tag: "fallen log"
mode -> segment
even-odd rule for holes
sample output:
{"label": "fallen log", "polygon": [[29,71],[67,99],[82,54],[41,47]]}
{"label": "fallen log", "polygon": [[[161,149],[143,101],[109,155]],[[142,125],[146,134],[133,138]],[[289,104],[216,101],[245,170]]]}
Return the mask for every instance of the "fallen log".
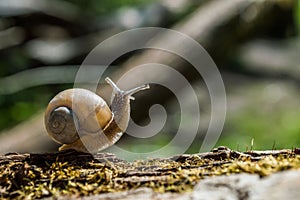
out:
{"label": "fallen log", "polygon": [[299,149],[290,150],[252,151],[242,153],[223,147],[219,147],[210,152],[195,154],[189,154],[179,155],[167,158],[156,158],[145,160],[138,160],[131,162],[118,158],[113,154],[108,153],[84,154],[72,151],[53,153],[34,154],[30,153],[22,154],[12,153],[0,156],[0,197],[5,198],[84,198],[111,199],[120,199],[125,194],[129,193],[131,197],[146,197],[157,196],[168,199],[171,197],[177,198],[189,195],[194,191],[194,187],[202,180],[208,180],[212,177],[224,175],[241,174],[255,174],[261,177],[266,177],[276,172],[295,169],[300,169],[300,160]]}

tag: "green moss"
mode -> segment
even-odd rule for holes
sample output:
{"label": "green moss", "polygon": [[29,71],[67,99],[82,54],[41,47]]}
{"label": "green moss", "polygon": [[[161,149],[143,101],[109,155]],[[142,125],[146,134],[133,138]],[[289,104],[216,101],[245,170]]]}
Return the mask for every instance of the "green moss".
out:
{"label": "green moss", "polygon": [[204,158],[197,154],[184,157],[180,157],[176,160],[161,159],[157,160],[142,160],[129,163],[121,160],[101,162],[95,159],[80,164],[75,162],[63,162],[60,158],[53,162],[39,161],[37,162],[24,160],[24,161],[5,162],[0,165],[0,197],[5,198],[40,198],[52,196],[61,196],[66,195],[81,196],[112,192],[117,192],[142,187],[148,187],[153,189],[158,192],[186,192],[191,191],[198,181],[206,177],[242,173],[257,174],[261,176],[266,176],[276,172],[291,169],[300,169],[300,156],[292,153],[277,156],[268,155],[260,158],[255,161],[247,156],[241,156],[236,158],[230,157],[226,158],[222,157],[208,158]]}

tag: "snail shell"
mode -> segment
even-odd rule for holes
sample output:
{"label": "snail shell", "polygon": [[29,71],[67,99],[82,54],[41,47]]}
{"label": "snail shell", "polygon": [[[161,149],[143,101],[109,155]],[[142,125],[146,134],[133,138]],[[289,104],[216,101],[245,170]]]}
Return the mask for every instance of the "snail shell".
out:
{"label": "snail shell", "polygon": [[112,98],[110,108],[107,104],[100,96],[88,90],[76,88],[64,90],[56,95],[49,103],[45,113],[44,119],[45,127],[49,136],[58,143],[63,144],[58,150],[64,150],[71,149],[82,152],[87,152],[87,153],[100,151],[112,145],[117,142],[125,131],[128,125],[130,114],[130,100],[135,98],[131,96],[137,92],[149,88],[149,85],[143,85],[127,91],[120,90],[113,81],[107,77],[105,80],[113,89]]}

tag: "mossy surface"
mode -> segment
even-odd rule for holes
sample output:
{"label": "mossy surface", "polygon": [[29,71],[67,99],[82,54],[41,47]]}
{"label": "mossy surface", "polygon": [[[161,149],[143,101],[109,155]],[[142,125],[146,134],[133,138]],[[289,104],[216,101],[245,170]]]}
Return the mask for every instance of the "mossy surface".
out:
{"label": "mossy surface", "polygon": [[73,152],[67,152],[52,154],[13,154],[0,157],[0,197],[9,199],[14,198],[40,198],[54,196],[72,195],[72,197],[91,195],[103,193],[121,191],[143,187],[149,187],[158,192],[188,192],[192,190],[196,183],[202,179],[212,176],[226,175],[240,173],[246,173],[257,174],[262,177],[280,171],[300,168],[300,156],[296,151],[288,150],[266,153],[241,153],[230,150],[226,148],[220,148],[212,152],[201,154],[184,155],[163,159],[153,159],[128,162],[117,158],[111,154],[98,154],[93,156],[88,154],[80,154]]}

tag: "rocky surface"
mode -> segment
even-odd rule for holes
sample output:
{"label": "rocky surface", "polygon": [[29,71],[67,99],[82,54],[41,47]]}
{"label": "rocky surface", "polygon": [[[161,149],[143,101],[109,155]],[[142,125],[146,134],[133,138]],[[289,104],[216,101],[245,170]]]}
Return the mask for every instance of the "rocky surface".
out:
{"label": "rocky surface", "polygon": [[300,178],[300,170],[291,171],[279,172],[264,178],[260,178],[258,175],[248,174],[239,174],[227,176],[214,177],[206,179],[200,182],[195,188],[192,195],[193,199],[200,200],[210,198],[208,199],[223,200],[249,200],[278,199],[298,199],[300,192],[299,178]]}
{"label": "rocky surface", "polygon": [[[109,193],[86,197],[83,197],[84,200],[99,199],[106,199],[127,200],[131,199],[140,200],[152,199],[161,200],[169,199],[176,200],[204,200],[208,199],[213,200],[262,200],[266,199],[279,200],[286,199],[290,200],[299,199],[300,193],[300,187],[299,183],[300,177],[300,170],[293,170],[291,171],[279,172],[264,178],[260,178],[258,175],[250,174],[239,174],[226,176],[212,177],[203,180],[198,183],[192,192],[179,194],[177,193],[158,193],[149,188],[142,188],[126,191],[125,192]],[[68,197],[71,199],[75,197]]]}

